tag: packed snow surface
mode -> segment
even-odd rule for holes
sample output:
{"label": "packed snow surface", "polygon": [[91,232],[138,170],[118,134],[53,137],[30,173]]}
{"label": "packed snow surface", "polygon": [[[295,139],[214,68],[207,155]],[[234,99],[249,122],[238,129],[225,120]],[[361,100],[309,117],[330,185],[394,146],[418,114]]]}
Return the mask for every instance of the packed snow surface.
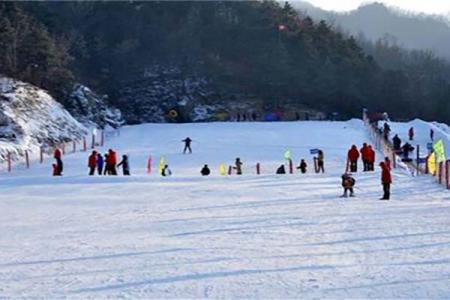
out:
{"label": "packed snow surface", "polygon": [[[394,171],[391,201],[377,201],[381,195],[380,172],[355,175],[357,181],[356,198],[341,199],[340,177],[343,172],[347,150],[353,144],[360,145],[369,139],[360,120],[346,122],[232,123],[173,125],[142,125],[122,128],[120,136],[108,141],[108,146],[130,156],[132,177],[87,177],[87,152],[65,156],[65,175],[59,179],[50,177],[50,160],[43,165],[0,175],[0,250],[0,298],[31,297],[48,298],[261,298],[450,298],[450,194],[428,176],[411,177],[406,171]],[[283,160],[285,150],[290,149],[297,165],[300,158],[306,158],[312,171],[311,147],[325,150],[326,174],[272,175]],[[231,164],[237,156],[244,162],[244,176],[219,176],[219,163]],[[162,154],[175,174],[167,179],[154,173]],[[192,137],[194,154],[182,156],[182,138]],[[207,162],[214,173],[205,179],[199,175],[200,167]],[[150,175],[145,172],[150,153],[153,159],[153,171]],[[255,175],[256,162],[262,163],[262,176]]]}

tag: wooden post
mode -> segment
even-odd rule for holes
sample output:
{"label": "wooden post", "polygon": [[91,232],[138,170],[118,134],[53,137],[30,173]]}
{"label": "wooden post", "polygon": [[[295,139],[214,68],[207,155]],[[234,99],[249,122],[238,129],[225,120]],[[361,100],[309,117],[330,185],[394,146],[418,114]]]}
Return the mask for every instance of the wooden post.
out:
{"label": "wooden post", "polygon": [[104,130],[102,130],[101,133],[101,141],[100,145],[103,147],[104,146],[105,136]]}
{"label": "wooden post", "polygon": [[446,173],[446,188],[449,189],[450,189],[450,177],[449,179],[450,173],[450,160],[447,160],[446,163],[446,167],[445,165],[446,170],[445,175]]}
{"label": "wooden post", "polygon": [[151,154],[148,159],[147,166],[147,173],[150,174],[151,174],[152,163],[152,159]]}
{"label": "wooden post", "polygon": [[289,173],[292,174],[294,173],[293,163],[292,159],[289,159]]}
{"label": "wooden post", "polygon": [[40,148],[40,163],[42,164],[44,161],[44,153],[42,145]]}
{"label": "wooden post", "polygon": [[86,152],[87,150],[87,148],[86,137],[83,137],[83,151]]}
{"label": "wooden post", "polygon": [[25,156],[26,166],[29,170],[30,166],[29,155],[28,150],[25,150]]}
{"label": "wooden post", "polygon": [[256,171],[257,175],[260,175],[260,163],[257,163],[256,166]]}
{"label": "wooden post", "polygon": [[228,175],[231,175],[232,173],[232,166],[229,166],[228,171]]}
{"label": "wooden post", "polygon": [[439,175],[438,176],[438,183],[441,184],[442,184],[443,170],[443,162],[440,162],[438,168]]}
{"label": "wooden post", "polygon": [[12,170],[11,155],[11,154],[12,153],[8,152],[7,156],[8,172],[11,172]]}
{"label": "wooden post", "polygon": [[91,149],[95,149],[95,134],[92,134],[92,144]]}
{"label": "wooden post", "polygon": [[73,144],[73,153],[77,152],[76,151],[76,142],[74,139]]}
{"label": "wooden post", "polygon": [[416,159],[417,171],[417,175],[420,175],[420,145],[417,145],[416,152]]}

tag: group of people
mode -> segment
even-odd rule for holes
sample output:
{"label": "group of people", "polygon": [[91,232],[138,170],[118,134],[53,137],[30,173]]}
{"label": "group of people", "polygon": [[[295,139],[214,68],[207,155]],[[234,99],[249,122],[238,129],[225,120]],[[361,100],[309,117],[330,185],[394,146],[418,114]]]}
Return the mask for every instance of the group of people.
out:
{"label": "group of people", "polygon": [[375,150],[373,150],[372,146],[365,143],[359,151],[356,145],[352,146],[347,155],[348,164],[347,168],[350,172],[354,173],[358,171],[358,161],[360,157],[363,163],[363,171],[366,172],[374,171],[374,166],[376,157]]}
{"label": "group of people", "polygon": [[117,163],[117,155],[115,151],[110,148],[107,153],[103,156],[94,149],[88,159],[89,176],[94,176],[97,170],[98,175],[113,175],[113,176],[117,175],[117,168],[122,167],[122,171],[124,176],[130,176],[130,169],[128,156],[123,154],[121,162]]}

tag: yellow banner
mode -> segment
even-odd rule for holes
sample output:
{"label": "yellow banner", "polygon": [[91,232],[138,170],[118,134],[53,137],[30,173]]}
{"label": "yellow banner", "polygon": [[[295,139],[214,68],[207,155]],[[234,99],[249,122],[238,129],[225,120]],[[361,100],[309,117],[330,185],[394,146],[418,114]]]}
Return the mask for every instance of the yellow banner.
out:
{"label": "yellow banner", "polygon": [[445,148],[443,140],[442,139],[438,141],[433,145],[433,149],[436,156],[436,159],[437,163],[444,162],[445,162],[446,158],[445,152]]}
{"label": "yellow banner", "polygon": [[436,175],[436,156],[434,152],[429,156],[427,163],[428,167],[428,169],[429,173],[433,175],[433,176]]}

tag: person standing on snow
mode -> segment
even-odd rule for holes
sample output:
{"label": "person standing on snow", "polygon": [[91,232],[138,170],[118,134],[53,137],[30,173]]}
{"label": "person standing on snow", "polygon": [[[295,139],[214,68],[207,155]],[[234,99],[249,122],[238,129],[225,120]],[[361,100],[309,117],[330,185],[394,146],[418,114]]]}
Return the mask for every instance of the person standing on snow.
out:
{"label": "person standing on snow", "polygon": [[181,141],[184,142],[185,146],[184,147],[183,154],[187,154],[186,153],[188,150],[191,155],[192,151],[191,146],[192,140],[188,137],[185,139]]}
{"label": "person standing on snow", "polygon": [[62,175],[63,170],[62,153],[60,149],[58,148],[56,148],[54,152],[54,157],[56,161],[57,169],[57,175],[60,176]]}
{"label": "person standing on snow", "polygon": [[104,162],[102,154],[98,153],[97,156],[97,169],[98,175],[102,175],[103,171]]}
{"label": "person standing on snow", "polygon": [[408,132],[409,140],[412,141],[414,140],[414,127],[411,127]]}
{"label": "person standing on snow", "polygon": [[390,198],[390,187],[392,183],[391,173],[390,172],[390,168],[383,162],[381,162],[380,165],[381,171],[382,169],[381,180],[383,188],[384,195],[383,196],[380,200],[389,200]]}
{"label": "person standing on snow", "polygon": [[386,122],[385,121],[383,128],[383,135],[385,140],[389,140],[389,137],[391,129],[388,123]]}
{"label": "person standing on snow", "polygon": [[401,150],[401,145],[402,141],[401,140],[398,136],[399,135],[395,135],[393,139],[393,147],[396,152],[402,151]]}
{"label": "person standing on snow", "polygon": [[238,175],[242,175],[242,167],[243,163],[241,162],[240,158],[236,158],[235,162],[235,166],[232,168],[236,170],[236,174]]}
{"label": "person standing on snow", "polygon": [[319,172],[325,173],[324,166],[324,154],[322,150],[319,150],[318,153],[316,160],[317,158],[317,169],[318,167],[317,173],[321,173]]}
{"label": "person standing on snow", "polygon": [[348,152],[348,160],[350,167],[350,172],[354,173],[358,171],[357,170],[358,160],[360,155],[356,145],[353,145],[349,151]]}
{"label": "person standing on snow", "polygon": [[95,173],[95,172],[97,165],[97,153],[94,149],[88,159],[89,176],[93,176]]}
{"label": "person standing on snow", "polygon": [[369,171],[368,153],[368,147],[367,143],[364,143],[362,148],[360,150],[361,156],[363,163],[363,171],[365,172]]}
{"label": "person standing on snow", "polygon": [[130,174],[129,162],[128,157],[127,155],[123,155],[122,157],[122,161],[116,166],[118,167],[122,166],[123,174],[125,176],[129,176]]}
{"label": "person standing on snow", "polygon": [[276,173],[277,175],[286,174],[286,172],[284,164],[282,165],[277,169]]}
{"label": "person standing on snow", "polygon": [[367,155],[368,171],[374,171],[374,166],[376,158],[376,154],[371,145],[369,145],[367,151]]}
{"label": "person standing on snow", "polygon": [[201,170],[201,172],[200,172],[202,176],[209,176],[210,174],[210,170],[207,164],[205,164]]}
{"label": "person standing on snow", "polygon": [[108,169],[109,174],[112,175],[117,175],[116,164],[117,166],[117,156],[116,152],[111,149],[109,149],[108,152],[108,157],[106,162]]}
{"label": "person standing on snow", "polygon": [[105,153],[104,158],[104,166],[105,164],[103,175],[111,175],[108,162],[108,155],[109,154]]}
{"label": "person standing on snow", "polygon": [[344,192],[342,196],[343,197],[347,198],[348,196],[348,192],[350,192],[350,197],[354,197],[354,188],[356,181],[352,176],[351,174],[347,173],[346,173],[342,175],[342,186],[344,190]]}
{"label": "person standing on snow", "polygon": [[305,174],[307,171],[307,165],[304,159],[301,159],[299,166],[296,168],[300,170],[302,174]]}

